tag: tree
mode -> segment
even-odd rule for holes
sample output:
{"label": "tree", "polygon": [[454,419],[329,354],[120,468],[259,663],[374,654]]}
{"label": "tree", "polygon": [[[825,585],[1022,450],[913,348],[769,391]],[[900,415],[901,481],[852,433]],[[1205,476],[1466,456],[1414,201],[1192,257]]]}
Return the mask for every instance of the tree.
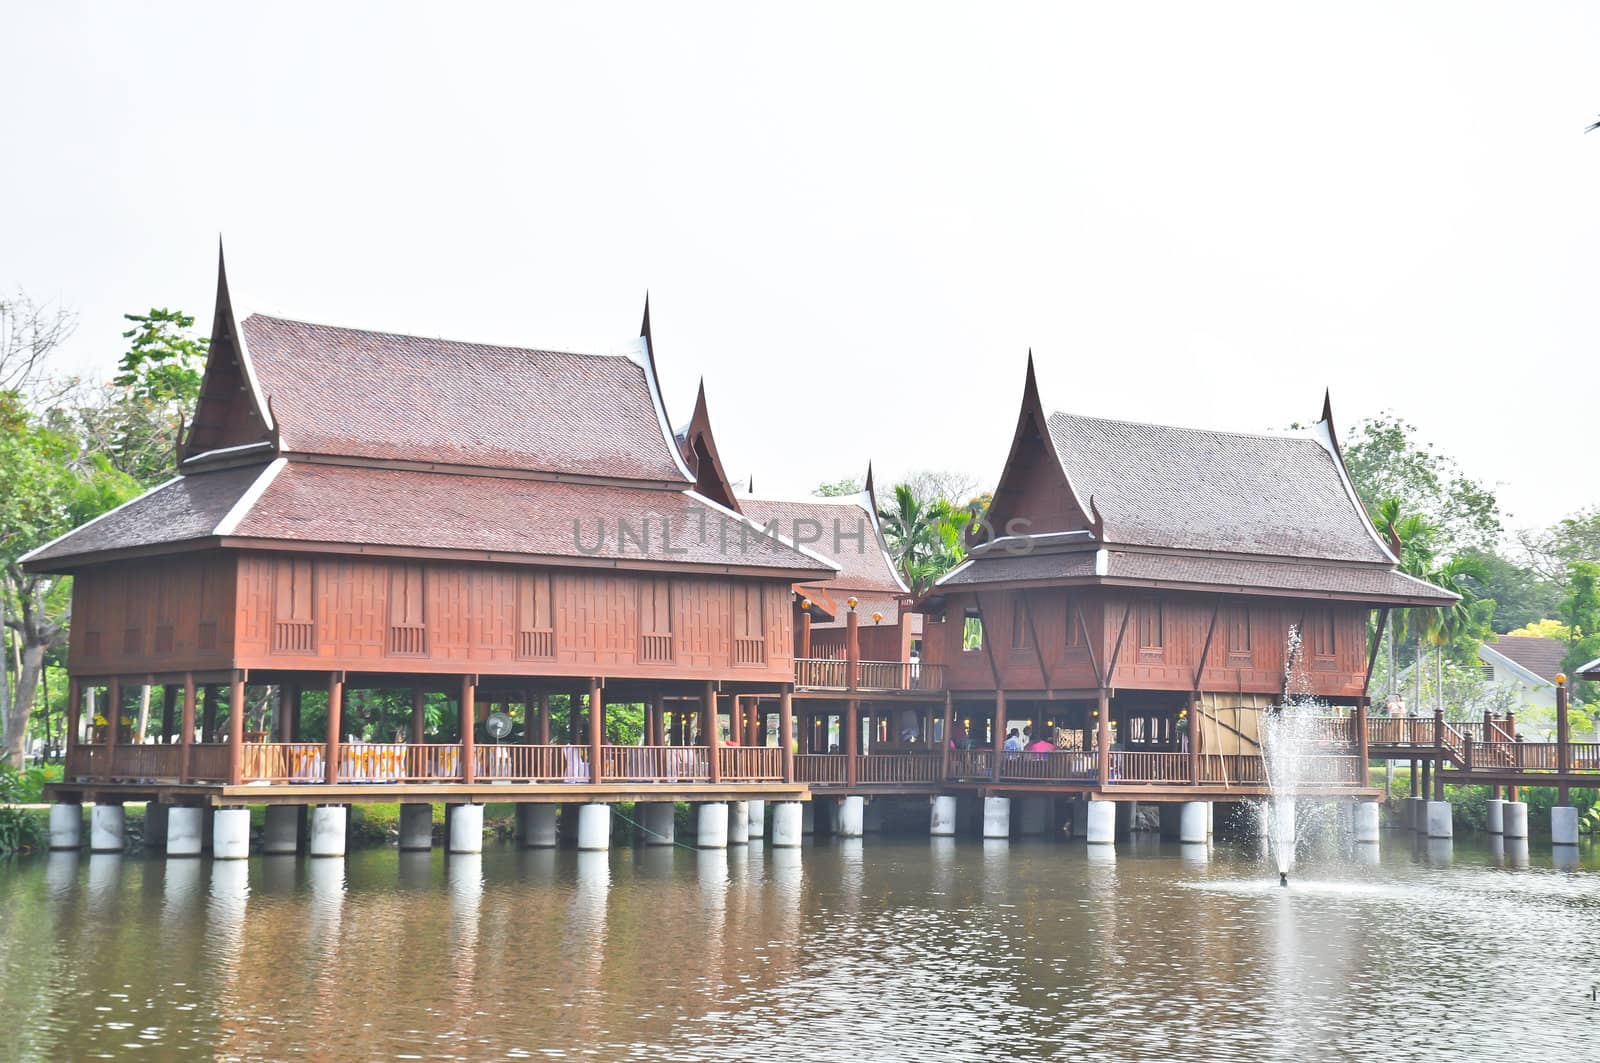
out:
{"label": "tree", "polygon": [[862,482],[854,478],[843,478],[838,480],[821,483],[814,489],[813,494],[822,497],[843,497],[855,495],[861,493],[864,489]]}
{"label": "tree", "polygon": [[1386,500],[1398,500],[1406,513],[1418,515],[1433,530],[1435,552],[1449,556],[1471,547],[1492,549],[1502,535],[1502,522],[1496,497],[1485,485],[1465,475],[1453,459],[1437,452],[1432,445],[1415,440],[1416,428],[1389,411],[1359,423],[1343,446],[1343,455],[1354,486],[1371,514]]}
{"label": "tree", "polygon": [[879,515],[886,541],[902,577],[913,593],[924,594],[939,577],[959,563],[964,556],[964,533],[973,516],[970,511],[947,498],[921,499],[912,484],[902,482],[894,487],[890,503],[881,508]]}
{"label": "tree", "polygon": [[1571,640],[1571,626],[1557,619],[1542,618],[1505,633],[1509,636],[1550,638],[1565,642]]}
{"label": "tree", "polygon": [[111,467],[103,456],[82,452],[77,440],[44,426],[26,412],[14,393],[0,398],[0,416],[7,428],[0,436],[0,594],[4,607],[4,624],[18,643],[15,651],[18,663],[15,690],[9,692],[3,720],[6,753],[20,763],[24,736],[47,653],[66,638],[67,582],[58,579],[24,572],[18,562],[23,553],[139,493],[139,484]]}
{"label": "tree", "polygon": [[1492,551],[1472,548],[1464,551],[1463,555],[1477,560],[1483,572],[1483,579],[1477,583],[1476,593],[1483,598],[1492,598],[1496,603],[1492,627],[1503,634],[1554,615],[1559,611],[1562,594],[1560,585],[1546,580],[1531,568],[1517,564]]}
{"label": "tree", "polygon": [[121,334],[131,342],[110,385],[93,391],[75,409],[81,433],[121,471],[148,487],[168,477],[175,468],[177,447],[186,419],[198,400],[209,339],[192,335],[194,318],[179,311],[155,307],[144,315],[124,315],[134,326]]}
{"label": "tree", "polygon": [[1530,567],[1540,579],[1551,585],[1564,585],[1569,577],[1568,566],[1574,562],[1588,560],[1600,560],[1600,507],[1590,507],[1567,516],[1550,528],[1540,531],[1525,531],[1518,533],[1517,539],[1528,559]]}

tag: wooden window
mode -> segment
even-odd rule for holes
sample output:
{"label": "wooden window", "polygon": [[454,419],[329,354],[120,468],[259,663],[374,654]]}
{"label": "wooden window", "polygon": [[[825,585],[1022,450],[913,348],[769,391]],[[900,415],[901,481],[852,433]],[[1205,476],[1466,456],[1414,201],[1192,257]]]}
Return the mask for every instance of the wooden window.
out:
{"label": "wooden window", "polygon": [[639,610],[640,638],[639,660],[645,662],[669,662],[673,660],[672,603],[671,581],[664,577],[646,577],[641,580]]}
{"label": "wooden window", "polygon": [[751,666],[764,665],[766,661],[766,646],[763,601],[763,589],[759,584],[737,583],[733,586],[732,608],[734,626],[733,664]]}
{"label": "wooden window", "polygon": [[977,652],[983,649],[984,629],[981,616],[974,613],[968,613],[964,618],[962,637],[962,652]]}
{"label": "wooden window", "polygon": [[1313,622],[1313,654],[1318,657],[1332,658],[1336,656],[1336,612],[1330,608],[1320,610]]}
{"label": "wooden window", "polygon": [[550,574],[541,572],[526,572],[518,575],[518,657],[522,659],[550,659],[555,656],[554,647],[553,616]]}
{"label": "wooden window", "polygon": [[1069,647],[1079,647],[1083,645],[1083,628],[1078,611],[1078,599],[1069,591],[1065,597],[1065,644]]}
{"label": "wooden window", "polygon": [[419,564],[397,564],[390,567],[388,597],[388,628],[386,644],[388,655],[419,657],[428,655],[425,615],[424,567]]}
{"label": "wooden window", "polygon": [[1027,644],[1027,617],[1024,603],[1020,597],[1013,599],[1012,605],[1011,628],[1011,649],[1016,650],[1026,649]]}
{"label": "wooden window", "polygon": [[214,652],[218,646],[218,624],[214,621],[200,621],[197,630],[197,649],[202,652]]}
{"label": "wooden window", "polygon": [[275,617],[272,647],[274,653],[314,653],[316,647],[312,592],[313,566],[310,560],[284,559],[276,563],[274,586]]}
{"label": "wooden window", "polygon": [[1224,610],[1224,620],[1226,628],[1227,652],[1230,657],[1248,657],[1252,653],[1250,615],[1248,607],[1232,607]]}
{"label": "wooden window", "polygon": [[142,653],[143,638],[142,631],[139,627],[129,626],[124,629],[123,654],[127,656],[136,656]]}
{"label": "wooden window", "polygon": [[1164,649],[1164,631],[1162,602],[1154,599],[1148,599],[1140,602],[1137,607],[1140,645],[1141,652],[1159,653]]}

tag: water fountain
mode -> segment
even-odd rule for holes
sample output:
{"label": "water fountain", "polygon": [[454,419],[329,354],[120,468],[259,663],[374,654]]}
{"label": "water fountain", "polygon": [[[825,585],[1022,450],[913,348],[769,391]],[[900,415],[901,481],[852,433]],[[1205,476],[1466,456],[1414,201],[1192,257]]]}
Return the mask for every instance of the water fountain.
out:
{"label": "water fountain", "polygon": [[1288,632],[1283,692],[1280,702],[1262,715],[1259,726],[1259,738],[1269,797],[1261,813],[1267,818],[1266,829],[1269,851],[1279,874],[1279,884],[1286,887],[1295,859],[1298,836],[1296,796],[1304,783],[1314,781],[1315,754],[1321,740],[1321,717],[1327,713],[1327,706],[1312,694],[1308,676],[1299,667],[1302,633],[1296,624]]}

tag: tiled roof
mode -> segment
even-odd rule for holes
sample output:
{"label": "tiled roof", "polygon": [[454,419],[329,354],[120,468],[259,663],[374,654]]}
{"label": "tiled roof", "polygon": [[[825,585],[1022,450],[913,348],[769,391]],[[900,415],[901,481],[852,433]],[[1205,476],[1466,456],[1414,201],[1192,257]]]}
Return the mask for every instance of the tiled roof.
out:
{"label": "tiled roof", "polygon": [[1334,560],[1393,562],[1368,529],[1344,483],[1330,450],[1319,439],[1306,435],[1263,436],[1160,426],[1057,413],[1047,422],[1056,452],[1079,498],[1087,505],[1091,495],[1105,523],[1105,541],[1118,544]]}
{"label": "tiled roof", "polygon": [[740,497],[740,508],[745,515],[763,526],[776,522],[777,533],[789,538],[818,536],[807,544],[814,551],[836,562],[842,571],[826,585],[844,591],[880,591],[892,593],[906,593],[896,577],[892,562],[877,537],[871,514],[859,498],[802,500],[793,501]]}
{"label": "tiled roof", "polygon": [[31,553],[26,559],[30,566],[84,555],[131,548],[180,543],[210,537],[232,508],[266,470],[265,464],[180,477],[157,487]]}
{"label": "tiled roof", "polygon": [[[251,540],[465,551],[504,555],[765,569],[821,579],[832,573],[828,566],[684,491],[289,461],[264,473],[262,467],[194,474],[152,491],[129,506],[72,533],[37,556],[37,561],[221,535]],[[246,494],[258,478],[268,480],[253,499]],[[220,528],[242,497],[246,503]]]}
{"label": "tiled roof", "polygon": [[1543,679],[1553,683],[1556,675],[1562,672],[1562,663],[1567,650],[1567,644],[1561,640],[1536,636],[1523,636],[1501,635],[1486,644],[1487,648],[1509,659]]}
{"label": "tiled roof", "polygon": [[255,375],[279,426],[283,450],[291,452],[579,474],[584,476],[679,482],[687,480],[663,431],[645,368],[630,357],[533,350],[340,328],[254,315],[242,325]]}
{"label": "tiled roof", "polygon": [[1246,557],[1224,558],[1108,550],[1103,574],[1096,576],[1096,553],[1091,551],[1013,555],[997,553],[970,561],[940,581],[938,588],[951,590],[1000,583],[1041,580],[1133,581],[1196,586],[1331,594],[1380,602],[1402,599],[1419,604],[1447,604],[1455,598],[1382,565],[1342,565],[1278,562]]}

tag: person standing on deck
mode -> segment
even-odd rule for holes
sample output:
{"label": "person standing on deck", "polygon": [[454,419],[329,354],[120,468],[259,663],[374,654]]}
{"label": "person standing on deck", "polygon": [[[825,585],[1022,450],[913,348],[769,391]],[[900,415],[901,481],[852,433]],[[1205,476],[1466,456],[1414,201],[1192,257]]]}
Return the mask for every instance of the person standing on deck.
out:
{"label": "person standing on deck", "polygon": [[1022,751],[1023,747],[1023,743],[1017,729],[1013,728],[1009,730],[1003,746],[1004,750],[1008,752],[1015,752]]}

